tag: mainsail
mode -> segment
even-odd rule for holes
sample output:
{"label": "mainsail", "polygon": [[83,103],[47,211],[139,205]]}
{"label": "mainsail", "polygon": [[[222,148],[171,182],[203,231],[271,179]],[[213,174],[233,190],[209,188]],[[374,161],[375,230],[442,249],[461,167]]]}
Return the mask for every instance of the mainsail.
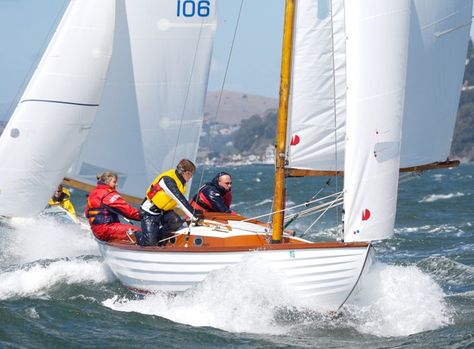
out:
{"label": "mainsail", "polygon": [[[352,36],[347,27],[353,14],[347,12],[351,4],[340,0],[316,1],[300,0],[296,5],[295,47],[293,53],[293,67],[289,113],[290,125],[288,131],[289,169],[304,169],[319,171],[344,171],[346,120],[346,80],[347,68],[346,46],[351,44],[345,38]],[[406,85],[404,99],[400,167],[404,168],[429,164],[446,160],[450,149],[463,72],[465,55],[471,22],[472,0],[411,0],[409,29],[400,27],[408,37],[409,42],[406,69],[402,74],[406,76]],[[374,6],[382,11],[391,11],[393,1],[378,1],[375,5],[365,1],[357,3],[363,8]],[[370,52],[365,52],[367,58],[377,54],[377,48]],[[433,145],[431,139],[437,139]]]}
{"label": "mainsail", "polygon": [[0,215],[13,216],[31,216],[41,211],[79,153],[80,147],[85,139],[93,121],[102,93],[112,49],[115,14],[115,2],[111,0],[103,0],[99,2],[92,0],[73,0],[69,5],[55,33],[0,139]]}
{"label": "mainsail", "polygon": [[117,18],[114,51],[102,102],[88,140],[82,149],[80,157],[68,177],[95,186],[97,173],[107,170],[119,173],[119,192],[141,198],[144,194],[147,186],[159,172],[174,167],[181,158],[195,159],[197,153],[198,141],[202,123],[210,63],[216,23],[215,1],[183,2],[177,1],[117,0]]}

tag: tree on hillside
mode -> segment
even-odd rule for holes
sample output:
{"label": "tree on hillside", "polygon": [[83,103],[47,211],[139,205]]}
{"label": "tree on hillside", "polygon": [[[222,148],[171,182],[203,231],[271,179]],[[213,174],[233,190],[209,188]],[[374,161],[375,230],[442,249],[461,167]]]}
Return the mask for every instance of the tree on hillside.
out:
{"label": "tree on hillside", "polygon": [[470,38],[469,42],[467,54],[467,63],[465,69],[463,81],[468,81],[468,85],[474,85],[474,61],[473,42]]}
{"label": "tree on hillside", "polygon": [[458,112],[455,130],[454,133],[454,137],[451,149],[451,153],[455,154],[456,157],[469,158],[474,158],[474,133],[471,131],[474,130],[474,103],[469,103],[461,106]]}
{"label": "tree on hillside", "polygon": [[263,133],[263,121],[259,115],[254,115],[247,119],[242,120],[240,125],[240,129],[235,133],[234,140],[234,146],[237,150],[242,151],[246,151],[250,150],[256,141]]}
{"label": "tree on hillside", "polygon": [[276,124],[277,114],[275,110],[267,110],[264,115],[263,118],[258,115],[254,115],[248,119],[242,120],[239,130],[235,134],[233,143],[235,148],[241,152],[252,152],[261,153],[269,144],[273,144],[274,142],[276,131]]}

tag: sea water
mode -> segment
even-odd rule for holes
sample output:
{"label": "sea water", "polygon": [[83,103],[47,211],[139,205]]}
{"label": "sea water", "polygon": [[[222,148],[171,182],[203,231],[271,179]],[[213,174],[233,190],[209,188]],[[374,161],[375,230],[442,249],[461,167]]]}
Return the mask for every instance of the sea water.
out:
{"label": "sea water", "polygon": [[[239,264],[213,273],[196,287],[178,295],[158,294],[140,297],[122,286],[103,262],[95,242],[88,231],[52,218],[16,219],[0,226],[0,348],[300,348],[380,348],[395,347],[418,348],[474,348],[474,164],[467,164],[455,169],[430,171],[419,177],[403,178],[400,187],[395,234],[393,238],[375,244],[378,260],[360,286],[359,292],[352,297],[337,315],[323,314],[305,305],[258,261],[258,255],[250,255]],[[264,215],[270,211],[272,203],[273,166],[242,166],[219,168],[202,168],[195,174],[192,192],[221,169],[233,174],[233,209],[246,216]],[[309,229],[318,216],[310,216],[295,220],[289,227],[308,239],[316,241],[334,240],[341,236],[341,212],[339,208],[328,212]],[[287,207],[297,205],[311,199],[317,192],[320,197],[342,190],[342,179],[334,179],[328,184],[321,178],[288,180]],[[78,211],[82,213],[85,203],[85,193],[74,190],[72,199]]]}

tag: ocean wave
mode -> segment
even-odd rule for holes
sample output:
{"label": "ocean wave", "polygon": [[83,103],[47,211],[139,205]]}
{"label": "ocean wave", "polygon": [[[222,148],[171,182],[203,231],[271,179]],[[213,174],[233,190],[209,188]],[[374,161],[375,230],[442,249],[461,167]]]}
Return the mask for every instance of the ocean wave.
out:
{"label": "ocean wave", "polygon": [[446,200],[458,197],[461,197],[465,195],[464,193],[458,192],[457,193],[443,194],[434,194],[426,196],[419,201],[418,200],[419,203],[434,202],[440,200]]}
{"label": "ocean wave", "polygon": [[0,273],[0,300],[28,297],[39,298],[47,296],[48,292],[63,284],[79,284],[89,282],[97,283],[110,282],[114,280],[114,278],[110,271],[102,262],[95,260],[86,261],[81,259],[67,259],[52,262],[45,265],[39,262],[24,268],[12,271]]}
{"label": "ocean wave", "polygon": [[417,263],[417,266],[433,275],[437,281],[446,286],[455,286],[474,285],[474,267],[457,262],[444,256],[431,256]]}
{"label": "ocean wave", "polygon": [[353,326],[360,332],[384,337],[395,336],[405,336],[426,331],[434,330],[452,323],[453,315],[445,300],[446,296],[439,285],[435,282],[431,276],[414,266],[394,266],[377,263],[363,279],[359,292],[345,307]]}
{"label": "ocean wave", "polygon": [[80,228],[80,226],[69,224],[63,224],[51,218],[34,218],[28,219],[15,220],[11,224],[13,230],[9,231],[4,229],[0,231],[0,235],[3,239],[0,241],[2,254],[0,260],[4,263],[22,264],[42,259],[54,259],[66,257],[75,257],[85,255],[100,255],[97,244],[92,236],[91,232]]}
{"label": "ocean wave", "polygon": [[354,329],[361,333],[384,337],[397,336],[405,336],[424,331],[434,330],[452,322],[451,314],[444,299],[445,295],[441,289],[431,277],[416,267],[401,267],[378,264],[374,266],[361,286],[358,294],[343,307],[342,316],[335,316],[325,313],[300,299],[279,280],[271,270],[264,267],[254,259],[250,258],[237,265],[214,272],[196,287],[175,296],[163,293],[154,294],[141,299],[131,299],[115,296],[104,301],[102,305],[118,311],[133,312],[163,317],[172,321],[193,326],[208,326],[236,333],[244,332],[261,334],[297,336],[299,332],[319,332],[347,327]]}
{"label": "ocean wave", "polygon": [[252,206],[256,207],[261,206],[273,203],[273,200],[271,199],[264,199],[264,200],[257,203]]}
{"label": "ocean wave", "polygon": [[465,223],[461,223],[458,225],[449,224],[429,225],[424,225],[417,227],[403,227],[395,228],[394,231],[397,234],[401,234],[424,233],[449,233],[454,234],[458,237],[462,236],[465,232],[465,230],[471,228],[471,222],[467,222]]}

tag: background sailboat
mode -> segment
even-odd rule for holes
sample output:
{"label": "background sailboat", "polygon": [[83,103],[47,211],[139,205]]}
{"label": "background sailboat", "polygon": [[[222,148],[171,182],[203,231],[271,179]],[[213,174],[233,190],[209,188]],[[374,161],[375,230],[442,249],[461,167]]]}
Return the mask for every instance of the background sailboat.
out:
{"label": "background sailboat", "polygon": [[66,177],[91,185],[96,185],[96,174],[106,170],[117,172],[120,177],[119,192],[141,199],[148,185],[158,173],[173,167],[182,158],[195,159],[202,122],[216,23],[215,12],[215,2],[199,2],[199,6],[193,7],[188,2],[132,0],[119,0],[117,4],[117,14],[113,55],[101,105],[87,142],[82,148],[80,156]]}
{"label": "background sailboat", "polygon": [[19,102],[0,139],[0,215],[11,216],[33,216],[41,211],[79,153],[81,145],[86,138],[100,102],[112,49],[115,15],[114,0],[101,1],[99,6],[95,1],[71,1],[59,26]]}

